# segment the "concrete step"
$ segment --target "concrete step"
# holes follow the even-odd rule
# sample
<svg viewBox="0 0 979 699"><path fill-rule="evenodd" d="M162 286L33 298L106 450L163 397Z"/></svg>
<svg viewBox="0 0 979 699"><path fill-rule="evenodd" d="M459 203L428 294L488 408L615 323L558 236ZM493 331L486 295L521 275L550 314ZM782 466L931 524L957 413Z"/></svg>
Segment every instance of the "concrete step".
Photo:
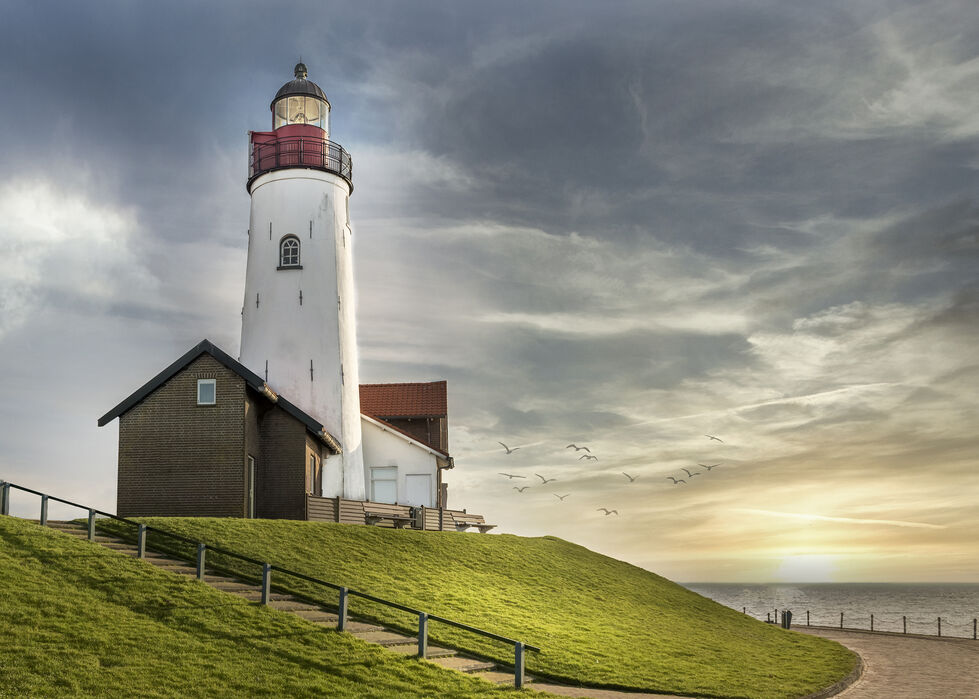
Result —
<svg viewBox="0 0 979 699"><path fill-rule="evenodd" d="M298 600L296 601L285 601L275 602L273 606L277 609L283 611L287 611L295 613L306 612L322 612L323 610L320 606L315 604Z"/></svg>
<svg viewBox="0 0 979 699"><path fill-rule="evenodd" d="M466 673L484 672L496 669L496 664L492 662L479 660L456 655L451 656L437 657L430 658L430 661L444 668Z"/></svg>
<svg viewBox="0 0 979 699"><path fill-rule="evenodd" d="M327 622L335 625L338 621L338 615L321 609L304 609L294 610L289 610L297 616L310 621L323 623ZM277 609L282 609L279 605L280 603L273 603L271 606Z"/></svg>
<svg viewBox="0 0 979 699"><path fill-rule="evenodd" d="M159 567L177 567L190 568L194 570L196 575L196 565L184 560L169 557L164 554L155 554L152 552L146 552L145 557L147 561Z"/></svg>
<svg viewBox="0 0 979 699"><path fill-rule="evenodd" d="M426 654L426 659L441 658L449 657L457 655L457 651L451 649L429 645ZM387 647L386 650L404 655L417 655L417 641L413 639L414 643Z"/></svg>
<svg viewBox="0 0 979 699"><path fill-rule="evenodd" d="M377 644L383 646L397 646L411 644L417 645L417 639L409 636L386 630L379 631L364 631L352 632L354 636L362 640Z"/></svg>
<svg viewBox="0 0 979 699"><path fill-rule="evenodd" d="M245 583L240 578L226 576L210 573L205 570L204 581L209 584L218 583Z"/></svg>
<svg viewBox="0 0 979 699"><path fill-rule="evenodd" d="M99 543L107 548L118 550L136 550L136 543L129 543L117 540L109 540L111 541L99 542Z"/></svg>
<svg viewBox="0 0 979 699"><path fill-rule="evenodd" d="M256 592L260 594L262 587L251 584L238 581L230 582L209 582L205 580L208 584L215 589L228 592Z"/></svg>
<svg viewBox="0 0 979 699"><path fill-rule="evenodd" d="M496 684L513 686L514 682L514 674L511 672L507 672L500 670L486 670L473 673L476 676L489 682ZM525 686L532 681L530 677L525 675Z"/></svg>
<svg viewBox="0 0 979 699"><path fill-rule="evenodd" d="M117 538L97 534L92 540L93 542L103 544L119 544L126 543ZM65 530L66 533L81 539L88 540L87 532L86 530L70 531Z"/></svg>
<svg viewBox="0 0 979 699"><path fill-rule="evenodd" d="M249 601L257 602L261 601L261 591L259 587L251 590L229 591L229 594L235 594ZM290 595L284 593L270 592L269 601L299 601Z"/></svg>
<svg viewBox="0 0 979 699"><path fill-rule="evenodd" d="M185 564L168 562L156 563L149 559L145 559L150 563L154 565L158 568L165 571L177 574L196 577L196 568Z"/></svg>
<svg viewBox="0 0 979 699"><path fill-rule="evenodd" d="M345 631L354 634L364 632L368 632L385 631L384 627L379 626L368 622L353 621L348 618ZM328 629L336 629L337 625L337 621L323 620L325 621L308 620L313 624Z"/></svg>
<svg viewBox="0 0 979 699"><path fill-rule="evenodd" d="M369 632L384 631L384 627L367 622L355 621L348 618L345 631L353 634ZM313 622L322 625L329 625L329 623ZM335 622L331 625L335 628Z"/></svg>

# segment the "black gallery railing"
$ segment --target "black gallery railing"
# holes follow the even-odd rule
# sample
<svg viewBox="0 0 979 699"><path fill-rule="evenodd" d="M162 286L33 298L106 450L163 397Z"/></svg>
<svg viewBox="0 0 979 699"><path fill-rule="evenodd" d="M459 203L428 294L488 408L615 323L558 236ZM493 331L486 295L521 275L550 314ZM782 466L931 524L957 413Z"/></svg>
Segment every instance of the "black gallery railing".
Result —
<svg viewBox="0 0 979 699"><path fill-rule="evenodd" d="M278 137L268 142L252 142L249 163L248 189L257 177L271 171L285 168L304 167L322 170L336 174L345 179L352 189L352 160L350 154L338 144L318 137Z"/></svg>
<svg viewBox="0 0 979 699"><path fill-rule="evenodd" d="M348 603L350 597L356 597L417 616L418 627L417 657L426 658L428 643L428 621L437 622L514 646L514 685L519 688L525 684L525 655L526 651L541 652L538 647L488 631L429 613L291 570L232 551L109 513L69 501L5 481L0 481L0 515L8 515L10 508L10 490L14 489L40 497L40 525L46 527L48 520L48 503L52 501L87 511L87 532L89 540L94 540L96 533L96 517L104 517L136 528L136 556L144 559L147 545L147 534L151 533L193 547L196 552L196 575L198 580L204 581L206 554L210 552L261 567L261 604L266 605L270 602L272 572L295 578L317 586L332 589L338 593L337 612L338 617L337 630L345 631L348 620ZM190 558L182 553L166 550L167 554Z"/></svg>

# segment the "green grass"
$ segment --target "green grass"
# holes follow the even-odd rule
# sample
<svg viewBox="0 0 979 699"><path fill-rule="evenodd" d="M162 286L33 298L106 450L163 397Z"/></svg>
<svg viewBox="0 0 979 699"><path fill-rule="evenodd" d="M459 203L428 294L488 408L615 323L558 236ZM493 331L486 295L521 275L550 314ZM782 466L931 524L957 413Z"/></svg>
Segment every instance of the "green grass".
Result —
<svg viewBox="0 0 979 699"><path fill-rule="evenodd" d="M567 681L611 687L702 696L771 699L803 696L831 685L853 670L857 657L837 643L764 624L698 595L655 574L559 539L417 531L295 521L189 518L145 518L146 523L374 595L540 646L544 652L528 654L528 671ZM431 639L512 663L512 648L436 623L430 623ZM409 629L416 621L408 614L353 599L350 612ZM272 584L335 605L336 593L276 574ZM255 566L219 561L247 575L258 576Z"/></svg>
<svg viewBox="0 0 979 699"><path fill-rule="evenodd" d="M467 697L516 696L516 690L502 688L411 658L399 656L335 631L323 630L292 615L252 604L187 578L155 569L147 564L26 521L0 516L0 696L21 697L272 697L297 696L362 697ZM539 696L530 691L518 695Z"/></svg>

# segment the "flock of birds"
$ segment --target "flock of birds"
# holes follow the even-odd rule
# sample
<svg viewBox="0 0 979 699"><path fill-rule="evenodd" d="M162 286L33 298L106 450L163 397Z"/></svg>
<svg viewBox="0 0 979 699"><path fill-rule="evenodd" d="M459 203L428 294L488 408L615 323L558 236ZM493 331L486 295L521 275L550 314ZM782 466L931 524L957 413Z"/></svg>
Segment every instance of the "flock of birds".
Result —
<svg viewBox="0 0 979 699"><path fill-rule="evenodd" d="M679 478L671 475L664 478L673 482L674 486L685 484L694 477L708 473L722 464L718 463L711 464L697 463L703 470L692 471L687 468L679 469L686 473L686 478ZM570 443L564 449L574 449L576 453L582 451L588 452L577 459L599 461L598 457L592 454L589 447ZM526 479L527 476L511 473L501 472L498 474L505 477L510 481L517 479ZM538 473L532 474L541 480L540 486L559 480L556 478L548 478ZM595 511L604 512L604 516L619 515L619 510L601 507ZM505 455L511 455L521 447L510 447L502 442L498 442L505 450ZM628 480L629 485L634 483L640 476L621 472ZM521 493L532 487L531 485L518 486L514 484L513 489ZM550 493L563 502L572 493L562 494L556 493ZM704 436L711 440L723 443L721 438L709 434Z"/></svg>

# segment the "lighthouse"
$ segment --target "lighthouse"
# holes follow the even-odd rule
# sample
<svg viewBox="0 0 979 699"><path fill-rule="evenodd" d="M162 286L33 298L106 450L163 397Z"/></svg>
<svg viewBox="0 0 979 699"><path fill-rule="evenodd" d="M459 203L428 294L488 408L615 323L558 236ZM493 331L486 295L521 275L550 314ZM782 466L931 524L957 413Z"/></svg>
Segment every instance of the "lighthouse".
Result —
<svg viewBox="0 0 979 699"><path fill-rule="evenodd" d="M365 500L365 474L362 444L349 198L353 190L351 157L340 145L330 140L330 104L324 91L308 78L305 64L296 64L293 79L282 86L271 101L272 131L251 131L247 188L251 200L246 273L239 362L263 378L272 391L285 396L339 438L342 452L323 463L323 490L356 500Z"/></svg>
<svg viewBox="0 0 979 699"><path fill-rule="evenodd" d="M124 516L201 516L275 518L446 530L493 529L480 516L447 509L448 486L442 474L456 465L448 449L448 405L446 381L359 384L349 198L353 190L351 156L330 138L330 104L323 89L308 79L306 65L295 65L295 78L282 86L271 101L272 131L250 131L247 187L251 200L240 351L238 360L205 338L98 419L99 427L119 419L118 512Z"/></svg>

